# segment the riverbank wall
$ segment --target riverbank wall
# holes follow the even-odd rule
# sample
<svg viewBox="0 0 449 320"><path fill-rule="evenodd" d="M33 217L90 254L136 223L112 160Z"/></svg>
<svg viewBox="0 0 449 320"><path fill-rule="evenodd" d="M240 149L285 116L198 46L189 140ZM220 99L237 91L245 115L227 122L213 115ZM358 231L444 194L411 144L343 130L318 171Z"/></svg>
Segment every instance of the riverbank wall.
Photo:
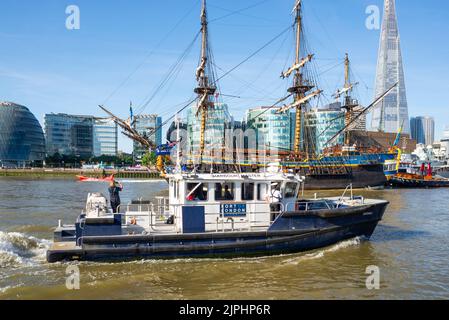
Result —
<svg viewBox="0 0 449 320"><path fill-rule="evenodd" d="M112 170L107 170L104 172L102 170L92 170L70 169L44 169L40 168L38 169L32 168L34 169L0 169L0 178L5 177L30 178L60 178L75 179L78 175L95 178L102 177L103 173L104 173L108 176L114 174L115 178L120 179L161 179L160 172L140 171Z"/></svg>

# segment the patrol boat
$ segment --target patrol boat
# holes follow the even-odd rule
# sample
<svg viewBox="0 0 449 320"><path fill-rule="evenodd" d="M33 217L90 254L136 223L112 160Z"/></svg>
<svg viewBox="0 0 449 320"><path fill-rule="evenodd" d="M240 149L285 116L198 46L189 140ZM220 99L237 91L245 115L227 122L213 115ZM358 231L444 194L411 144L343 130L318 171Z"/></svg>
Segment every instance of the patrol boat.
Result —
<svg viewBox="0 0 449 320"><path fill-rule="evenodd" d="M48 262L67 260L84 260L117 261L140 259L200 257L223 257L262 256L300 252L330 245L343 240L360 236L369 238L382 218L389 202L382 200L374 200L352 195L321 199L299 199L304 181L302 177L290 173L278 172L222 174L200 174L179 171L168 175L169 195L167 199L159 198L157 203L136 202L120 207L121 213L114 214L108 207L106 198L100 194L90 194L85 209L73 225L59 224L54 233L54 243L47 253ZM271 212L269 197L273 184L279 184L282 195L278 212Z"/></svg>
<svg viewBox="0 0 449 320"><path fill-rule="evenodd" d="M197 116L201 121L200 129L199 166L190 170L181 164L181 152L177 147L177 162L175 168L166 168L163 173L169 184L169 198L159 198L157 203L138 201L119 208L119 213L115 214L109 209L106 198L100 194L89 194L85 209L79 216L74 225L64 225L60 222L54 233L54 243L47 253L47 261L52 262L64 260L122 260L147 258L212 257L261 256L304 251L326 246L346 239L361 236L370 237L381 219L388 205L388 201L365 199L351 195L346 197L347 189L341 197L321 199L300 199L300 191L304 189L304 177L278 164L265 167L258 172L250 173L239 172L214 173L213 166L205 170L206 145L205 130L210 109L214 107L213 98L217 90L208 42L206 4L203 0L201 19L201 59L196 74L198 82L197 93ZM129 122L121 120L102 108L111 115L127 136L147 147L152 147L150 140L142 136L131 126L132 116ZM275 206L270 206L273 198L272 185L276 183L282 195ZM164 168L162 154L158 158L158 167Z"/></svg>

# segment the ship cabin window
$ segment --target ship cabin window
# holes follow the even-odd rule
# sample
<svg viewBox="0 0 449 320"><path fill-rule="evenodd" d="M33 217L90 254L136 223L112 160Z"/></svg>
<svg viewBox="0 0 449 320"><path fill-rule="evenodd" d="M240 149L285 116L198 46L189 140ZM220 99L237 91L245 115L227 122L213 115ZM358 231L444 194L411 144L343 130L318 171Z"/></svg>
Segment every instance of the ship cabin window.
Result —
<svg viewBox="0 0 449 320"><path fill-rule="evenodd" d="M207 201L208 197L208 184L206 183L187 183L186 196L186 200L189 201Z"/></svg>
<svg viewBox="0 0 449 320"><path fill-rule="evenodd" d="M176 181L172 181L171 184L171 188L173 197L176 199L180 198L179 197L179 183Z"/></svg>
<svg viewBox="0 0 449 320"><path fill-rule="evenodd" d="M266 196L268 193L269 192L269 188L268 184L264 183L261 183L257 185L257 197L258 201L264 201L266 200Z"/></svg>
<svg viewBox="0 0 449 320"><path fill-rule="evenodd" d="M296 192L298 184L293 182L289 182L287 183L286 183L284 191L284 198L295 198L296 196Z"/></svg>
<svg viewBox="0 0 449 320"><path fill-rule="evenodd" d="M235 184L233 183L216 183L215 186L215 200L218 201L230 201L234 200L235 190Z"/></svg>
<svg viewBox="0 0 449 320"><path fill-rule="evenodd" d="M242 183L241 188L241 199L244 201L250 201L254 200L254 196L255 184L253 183Z"/></svg>

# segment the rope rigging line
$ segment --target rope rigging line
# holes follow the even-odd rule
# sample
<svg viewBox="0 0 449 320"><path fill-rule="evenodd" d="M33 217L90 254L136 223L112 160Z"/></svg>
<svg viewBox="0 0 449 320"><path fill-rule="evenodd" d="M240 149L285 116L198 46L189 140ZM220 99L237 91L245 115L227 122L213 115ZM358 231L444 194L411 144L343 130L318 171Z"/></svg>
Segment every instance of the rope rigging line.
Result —
<svg viewBox="0 0 449 320"><path fill-rule="evenodd" d="M266 20L267 21L271 21L273 20L261 18L245 14L242 14L242 12L246 11L253 8L257 7L271 0L262 0L262 1L244 8L237 10L234 11L227 9L214 5L209 4L209 6L217 8L223 10L231 12L229 13L224 15L216 18L209 21L209 23L212 23L217 21L222 20L231 16L239 14L242 15L253 18Z"/></svg>
<svg viewBox="0 0 449 320"><path fill-rule="evenodd" d="M246 58L241 62L226 72L213 82L211 85L214 85L221 80L226 77L237 69L270 45L283 35L286 32L292 27L290 25L266 43L263 46L252 53ZM198 99L196 97L189 102L189 103L168 119L160 126L155 130L148 135L148 138L155 134L158 130L164 126L170 121L178 114L182 112L194 102ZM284 98L283 98L273 105L273 107L280 103L284 101L291 96L291 94Z"/></svg>
<svg viewBox="0 0 449 320"><path fill-rule="evenodd" d="M214 82L217 82L219 81L237 69L245 63L251 59L270 45L283 35L286 32L290 29L290 25L288 28L284 29L284 30L269 41L260 48L258 49L245 59L220 77Z"/></svg>
<svg viewBox="0 0 449 320"><path fill-rule="evenodd" d="M145 98L143 103L139 107L137 114L141 114L152 101L159 92L176 73L177 71L179 72L180 67L190 52L198 38L201 32L198 32L192 42L188 46L175 63L171 67L166 75L150 96Z"/></svg>
<svg viewBox="0 0 449 320"><path fill-rule="evenodd" d="M181 19L174 25L172 29L170 29L168 33L163 36L162 38L151 51L148 52L140 64L138 64L136 68L119 84L117 88L112 91L107 97L102 104L103 105L107 104L108 101L121 89L125 86L128 82L146 62L156 51L177 29L181 24L192 12L196 7L199 0L197 0L195 3Z"/></svg>

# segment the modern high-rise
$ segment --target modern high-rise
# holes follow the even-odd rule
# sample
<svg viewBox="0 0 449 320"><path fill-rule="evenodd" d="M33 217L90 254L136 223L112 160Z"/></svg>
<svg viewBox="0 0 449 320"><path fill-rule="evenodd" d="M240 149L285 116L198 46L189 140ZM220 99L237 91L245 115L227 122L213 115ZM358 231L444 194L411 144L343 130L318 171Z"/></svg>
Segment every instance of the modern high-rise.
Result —
<svg viewBox="0 0 449 320"><path fill-rule="evenodd" d="M246 131L254 129L256 142L250 142L251 145L256 146L258 150L266 150L282 152L287 152L291 150L292 137L292 124L294 121L290 112L278 113L279 108L265 107L261 107L248 110L246 114Z"/></svg>
<svg viewBox="0 0 449 320"><path fill-rule="evenodd" d="M152 114L150 115L139 115L134 117L134 129L141 135L147 138L156 146L162 145L162 118L157 115ZM149 150L144 147L140 143L134 142L133 147L133 154L135 162L140 162L142 158Z"/></svg>
<svg viewBox="0 0 449 320"><path fill-rule="evenodd" d="M385 0L383 21L382 25L378 57L375 90L375 98L379 97L398 82L398 86L394 89L381 101L375 106L372 115L372 120L371 127L373 130L396 134L403 124L403 133L410 134L408 109L405 84L399 33L396 13L395 0Z"/></svg>
<svg viewBox="0 0 449 320"><path fill-rule="evenodd" d="M93 156L93 131L94 117L90 116L84 116L64 114L55 114L46 114L44 119L46 142L46 149L47 155L51 156L57 153L61 155L74 155L84 158Z"/></svg>
<svg viewBox="0 0 449 320"><path fill-rule="evenodd" d="M435 120L431 117L415 117L410 119L411 135L414 140L421 144L430 145L435 141Z"/></svg>
<svg viewBox="0 0 449 320"><path fill-rule="evenodd" d="M41 165L45 157L45 141L42 128L38 121L28 108L11 102L0 102L0 167L20 167L30 165Z"/></svg>
<svg viewBox="0 0 449 320"><path fill-rule="evenodd" d="M319 155L323 153L324 149L335 145L344 145L344 134L340 135L333 144L327 145L328 141L332 139L337 133L345 127L345 112L337 106L330 105L326 108L320 109L315 109L305 113L305 122L303 135L307 138L308 142L307 145L309 154Z"/></svg>
<svg viewBox="0 0 449 320"><path fill-rule="evenodd" d="M226 139L227 130L230 131L233 125L233 119L229 112L227 105L222 103L215 103L214 108L209 110L207 115L205 137L205 152L215 159L206 159L207 155L204 160L215 160L232 161L232 158L226 156L226 149L231 150L232 146L232 141ZM199 161L201 132L201 119L197 115L197 106L193 106L187 110L187 134L188 136L187 157L195 163Z"/></svg>
<svg viewBox="0 0 449 320"><path fill-rule="evenodd" d="M94 156L99 157L104 155L109 156L117 156L118 152L118 127L116 123L111 119L107 118L95 118L93 126L93 148Z"/></svg>
<svg viewBox="0 0 449 320"><path fill-rule="evenodd" d="M51 156L57 153L61 155L74 155L84 158L88 158L94 156L99 157L103 155L112 156L116 156L118 148L118 130L117 126L111 119L99 118L87 115L51 114L46 114L44 118L46 142L46 149L47 155Z"/></svg>

